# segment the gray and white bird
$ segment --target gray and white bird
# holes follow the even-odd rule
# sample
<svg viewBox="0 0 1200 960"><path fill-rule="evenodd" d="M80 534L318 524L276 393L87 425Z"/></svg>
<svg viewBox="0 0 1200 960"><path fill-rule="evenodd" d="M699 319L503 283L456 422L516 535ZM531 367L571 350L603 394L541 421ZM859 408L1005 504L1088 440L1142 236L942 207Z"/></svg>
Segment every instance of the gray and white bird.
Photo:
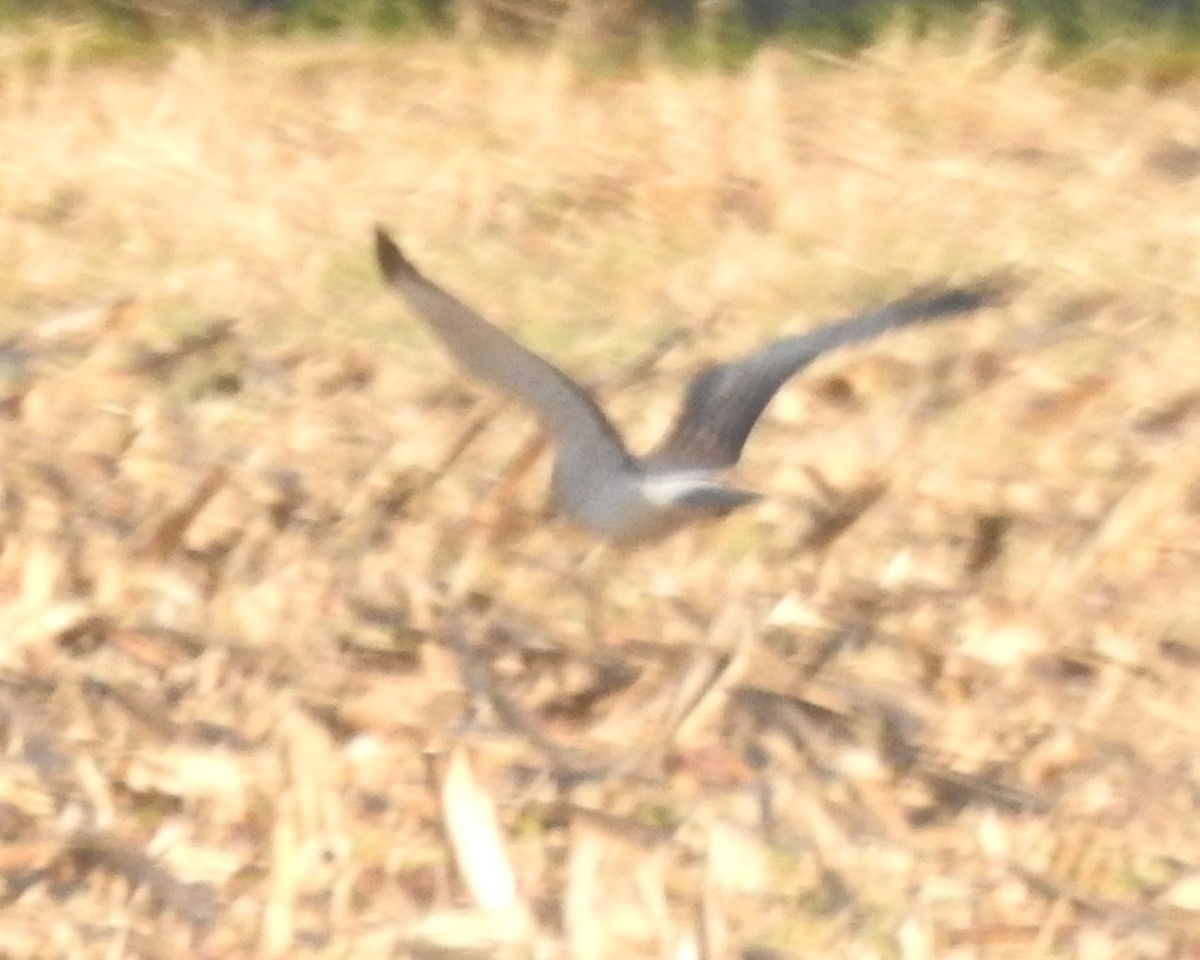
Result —
<svg viewBox="0 0 1200 960"><path fill-rule="evenodd" d="M913 296L808 332L780 339L734 360L707 366L692 379L675 425L657 447L645 456L634 456L591 394L580 384L518 342L417 270L382 227L375 227L376 258L385 281L432 330L454 358L469 373L521 402L540 418L556 449L550 490L555 507L570 520L616 547L630 547L656 540L691 522L722 517L762 495L725 484L720 475L735 465L757 420L782 384L824 353L915 322L945 319L990 305L1000 299L1002 285L990 282Z"/></svg>

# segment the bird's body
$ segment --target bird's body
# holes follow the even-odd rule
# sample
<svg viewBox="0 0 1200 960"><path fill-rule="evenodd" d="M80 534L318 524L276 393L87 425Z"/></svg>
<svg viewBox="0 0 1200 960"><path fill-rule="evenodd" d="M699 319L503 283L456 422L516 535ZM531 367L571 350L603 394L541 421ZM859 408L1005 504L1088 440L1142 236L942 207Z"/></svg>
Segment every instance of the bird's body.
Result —
<svg viewBox="0 0 1200 960"><path fill-rule="evenodd" d="M631 461L622 470L571 471L572 462L559 456L552 478L552 494L557 508L576 523L616 546L628 547L660 539L678 528L696 521L720 517L743 505L759 498L758 494L740 490L723 483L713 471L705 469L648 471L637 461Z"/></svg>
<svg viewBox="0 0 1200 960"><path fill-rule="evenodd" d="M592 396L583 387L421 274L407 259L383 229L376 228L376 254L383 277L431 329L467 371L522 402L542 420L555 445L555 461L551 484L554 504L567 518L613 545L625 548L656 540L689 523L722 516L757 499L760 495L724 484L720 476L737 462L750 431L775 393L792 376L830 349L871 338L894 327L961 314L995 302L1000 290L990 283L910 298L804 333L776 341L739 359L705 368L690 383L681 413L667 437L645 457L634 457Z"/></svg>

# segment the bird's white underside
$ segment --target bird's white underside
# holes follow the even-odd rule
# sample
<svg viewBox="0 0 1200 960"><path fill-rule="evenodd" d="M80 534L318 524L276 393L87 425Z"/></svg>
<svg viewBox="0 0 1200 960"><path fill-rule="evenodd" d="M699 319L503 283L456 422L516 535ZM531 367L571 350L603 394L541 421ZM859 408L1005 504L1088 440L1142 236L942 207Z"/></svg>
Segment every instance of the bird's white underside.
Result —
<svg viewBox="0 0 1200 960"><path fill-rule="evenodd" d="M705 491L725 490L726 486L715 478L712 472L707 470L681 470L647 475L640 480L640 490L645 499L656 506L670 508L685 500L691 495Z"/></svg>

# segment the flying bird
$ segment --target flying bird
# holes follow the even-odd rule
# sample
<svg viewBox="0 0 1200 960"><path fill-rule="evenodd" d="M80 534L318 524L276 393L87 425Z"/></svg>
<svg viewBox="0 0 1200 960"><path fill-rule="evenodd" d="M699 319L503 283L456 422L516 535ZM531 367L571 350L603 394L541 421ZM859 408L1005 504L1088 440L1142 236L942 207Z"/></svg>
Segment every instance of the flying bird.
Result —
<svg viewBox="0 0 1200 960"><path fill-rule="evenodd" d="M994 281L911 296L808 332L782 338L734 360L707 366L692 379L674 426L656 448L644 456L634 456L592 395L581 385L419 272L382 227L375 227L376 258L385 281L429 327L464 370L522 403L540 418L556 449L550 492L558 512L616 547L631 547L657 540L692 522L721 517L760 498L759 494L724 484L720 475L737 463L751 431L771 399L788 379L826 352L916 322L945 319L997 303L1003 285Z"/></svg>

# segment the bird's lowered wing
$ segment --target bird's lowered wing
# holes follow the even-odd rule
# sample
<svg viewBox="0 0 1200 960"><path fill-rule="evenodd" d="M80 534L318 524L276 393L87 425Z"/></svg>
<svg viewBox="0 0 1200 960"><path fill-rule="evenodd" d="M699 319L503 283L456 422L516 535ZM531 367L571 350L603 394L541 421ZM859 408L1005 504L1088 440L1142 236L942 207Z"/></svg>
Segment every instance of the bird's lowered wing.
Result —
<svg viewBox="0 0 1200 960"><path fill-rule="evenodd" d="M707 367L691 381L680 413L669 435L641 461L653 469L729 468L738 461L749 434L771 399L786 381L823 354L836 348L869 339L886 331L913 323L950 318L1000 301L1007 285L999 280L905 298L812 331L779 340L736 360Z"/></svg>
<svg viewBox="0 0 1200 960"><path fill-rule="evenodd" d="M381 226L375 229L376 258L385 281L432 330L460 365L473 375L523 403L539 416L557 442L586 445L593 453L623 462L629 459L620 436L589 393L583 387L417 271Z"/></svg>

